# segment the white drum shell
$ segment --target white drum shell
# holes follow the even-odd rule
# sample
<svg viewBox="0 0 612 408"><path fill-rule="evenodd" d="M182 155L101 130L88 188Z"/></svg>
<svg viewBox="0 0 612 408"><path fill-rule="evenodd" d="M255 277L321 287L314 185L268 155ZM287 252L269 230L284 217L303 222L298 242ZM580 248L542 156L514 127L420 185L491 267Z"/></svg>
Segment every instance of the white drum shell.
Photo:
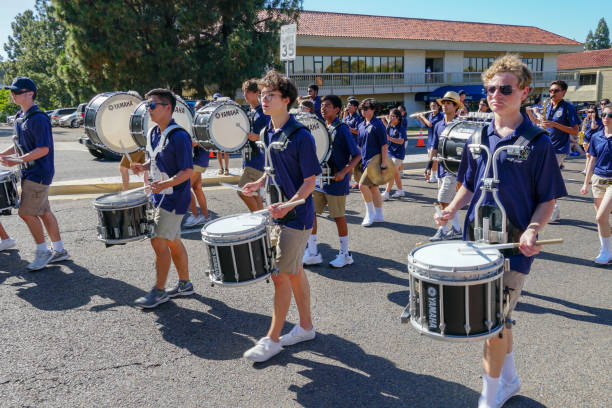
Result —
<svg viewBox="0 0 612 408"><path fill-rule="evenodd" d="M147 101L142 101L135 109L130 118L129 126L130 134L134 143L140 147L141 149L146 147L146 137L150 129L156 125L151 119L147 108L146 107ZM184 129L194 141L193 130L193 114L188 105L182 99L177 97L175 109L172 116L176 123Z"/></svg>
<svg viewBox="0 0 612 408"><path fill-rule="evenodd" d="M196 112L193 128L195 138L202 147L208 150L216 150L224 152L232 152L240 150L246 143L248 139L248 133L251 129L249 117L239 104L230 100L212 102Z"/></svg>
<svg viewBox="0 0 612 408"><path fill-rule="evenodd" d="M309 129L315 141L317 158L318 158L320 165L329 159L331 152L332 141L327 127L325 123L319 119L316 115L307 113L300 113L295 116L296 120L305 126Z"/></svg>

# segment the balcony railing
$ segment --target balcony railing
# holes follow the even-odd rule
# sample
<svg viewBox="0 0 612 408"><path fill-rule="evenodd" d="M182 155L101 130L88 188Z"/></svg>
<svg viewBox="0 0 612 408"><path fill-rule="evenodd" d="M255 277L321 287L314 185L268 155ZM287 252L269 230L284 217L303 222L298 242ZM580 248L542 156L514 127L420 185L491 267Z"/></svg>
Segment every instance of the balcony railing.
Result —
<svg viewBox="0 0 612 408"><path fill-rule="evenodd" d="M301 92L314 82L326 93L338 93L342 94L357 93L378 93L417 92L430 91L438 87L446 85L477 85L482 84L481 73L473 72L434 72L430 73L336 73L332 74L322 73L294 74L290 75ZM550 82L556 80L564 80L570 85L577 85L580 73L568 71L545 71L533 73L534 79L532 86L539 87L545 87Z"/></svg>

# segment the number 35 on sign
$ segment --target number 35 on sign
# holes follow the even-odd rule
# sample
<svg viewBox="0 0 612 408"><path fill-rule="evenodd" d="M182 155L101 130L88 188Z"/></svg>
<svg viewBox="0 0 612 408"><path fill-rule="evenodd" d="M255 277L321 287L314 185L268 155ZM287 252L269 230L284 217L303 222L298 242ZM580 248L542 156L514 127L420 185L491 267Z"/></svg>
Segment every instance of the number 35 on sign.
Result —
<svg viewBox="0 0 612 408"><path fill-rule="evenodd" d="M291 61L295 60L296 56L296 44L297 24L290 24L281 26L280 37L280 61Z"/></svg>

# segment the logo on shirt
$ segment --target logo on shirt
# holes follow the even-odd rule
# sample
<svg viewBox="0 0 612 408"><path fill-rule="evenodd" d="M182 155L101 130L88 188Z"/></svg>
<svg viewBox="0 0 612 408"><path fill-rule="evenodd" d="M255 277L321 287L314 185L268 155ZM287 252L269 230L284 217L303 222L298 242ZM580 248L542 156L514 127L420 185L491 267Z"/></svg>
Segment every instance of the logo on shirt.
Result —
<svg viewBox="0 0 612 408"><path fill-rule="evenodd" d="M556 112L555 113L553 117L556 119L560 118L563 114L563 110L559 110Z"/></svg>
<svg viewBox="0 0 612 408"><path fill-rule="evenodd" d="M226 111L216 113L215 116L216 119L224 118L238 115L239 113L237 109L234 109L230 110L224 110Z"/></svg>
<svg viewBox="0 0 612 408"><path fill-rule="evenodd" d="M122 101L124 102L120 102L113 104L109 105L108 108L109 111L112 111L116 109L122 109L124 108L133 106L133 101Z"/></svg>

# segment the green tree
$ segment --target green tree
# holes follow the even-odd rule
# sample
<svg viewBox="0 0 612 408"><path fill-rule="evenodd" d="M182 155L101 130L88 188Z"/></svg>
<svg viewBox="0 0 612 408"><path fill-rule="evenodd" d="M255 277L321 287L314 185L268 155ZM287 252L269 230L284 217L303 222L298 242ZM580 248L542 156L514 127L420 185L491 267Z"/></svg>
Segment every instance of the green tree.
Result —
<svg viewBox="0 0 612 408"><path fill-rule="evenodd" d="M584 49L587 50L592 50L594 49L594 45L593 36L592 30L589 30L589 31L586 38L585 43Z"/></svg>
<svg viewBox="0 0 612 408"><path fill-rule="evenodd" d="M609 31L608 27L604 18L602 17L598 23L597 27L593 35L594 49L606 49L610 48L610 40Z"/></svg>

